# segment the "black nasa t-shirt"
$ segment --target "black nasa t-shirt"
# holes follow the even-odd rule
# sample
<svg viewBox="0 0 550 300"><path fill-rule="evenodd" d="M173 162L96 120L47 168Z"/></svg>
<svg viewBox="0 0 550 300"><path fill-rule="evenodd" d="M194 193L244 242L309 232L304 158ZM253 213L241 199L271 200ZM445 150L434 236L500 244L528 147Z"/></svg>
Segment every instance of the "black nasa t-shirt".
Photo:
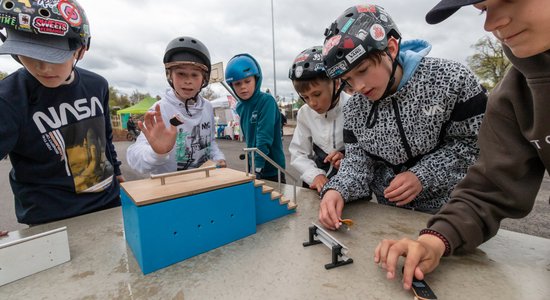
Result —
<svg viewBox="0 0 550 300"><path fill-rule="evenodd" d="M9 155L13 168L9 176L15 200L16 215L20 223L37 224L75 216L119 204L119 186L115 176L121 173L112 141L112 130L109 117L108 99L109 91L107 81L97 74L76 67L74 82L55 88L47 88L42 85L25 69L18 70L0 82L0 118L3 124L0 128L0 156Z"/></svg>

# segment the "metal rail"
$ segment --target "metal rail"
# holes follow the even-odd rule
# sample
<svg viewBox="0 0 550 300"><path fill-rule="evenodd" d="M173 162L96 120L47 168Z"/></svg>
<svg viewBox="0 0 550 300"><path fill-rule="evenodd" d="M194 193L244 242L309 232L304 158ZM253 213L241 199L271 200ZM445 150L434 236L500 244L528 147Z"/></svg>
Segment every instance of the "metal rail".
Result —
<svg viewBox="0 0 550 300"><path fill-rule="evenodd" d="M160 174L154 174L150 176L151 179L155 179L160 178L161 180L161 185L165 185L165 178L179 175L195 173L200 172L206 172L206 177L209 177L209 171L218 168L215 166L210 166L208 167L204 167L195 169L172 172Z"/></svg>
<svg viewBox="0 0 550 300"><path fill-rule="evenodd" d="M268 162L272 165L277 168L278 172L278 184L279 190L282 194L281 177L281 172L284 173L286 178L290 178L292 180L293 190L293 199L295 204L297 204L296 189L298 180L294 176L290 175L287 171L270 158L260 150L257 148L244 148L243 151L245 151L245 168L247 176L251 173L248 162L248 157L250 152L257 153ZM254 155L252 155L251 163L252 167L252 170L255 170L255 162Z"/></svg>

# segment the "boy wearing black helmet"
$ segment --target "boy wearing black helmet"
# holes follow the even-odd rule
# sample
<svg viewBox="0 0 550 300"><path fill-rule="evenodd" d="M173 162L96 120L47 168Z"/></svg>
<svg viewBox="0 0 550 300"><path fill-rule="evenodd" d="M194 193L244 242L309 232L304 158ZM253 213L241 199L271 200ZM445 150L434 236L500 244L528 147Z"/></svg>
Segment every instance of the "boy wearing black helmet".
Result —
<svg viewBox="0 0 550 300"><path fill-rule="evenodd" d="M130 166L137 171L143 174L157 174L199 167L208 160L216 161L218 166L225 167L225 158L215 140L214 115L212 105L199 94L202 89L208 85L211 68L209 51L203 43L192 37L183 36L174 39L167 46L163 60L165 67L167 81L171 87L160 100L156 102L144 116L144 121L138 124L143 133L127 151L127 159Z"/></svg>
<svg viewBox="0 0 550 300"><path fill-rule="evenodd" d="M106 80L101 76L75 66L90 46L90 34L88 20L82 7L75 0L59 1L54 8L39 1L4 1L0 7L0 15L12 21L3 24L7 37L0 33L3 43L0 47L0 54L10 54L24 66L0 82L0 118L2 122L0 129L0 158L9 155L13 168L10 173L9 178L15 200L15 208L18 222L28 224L39 224L67 218L120 205L119 192L119 180L123 181L113 143L108 102L109 89Z"/></svg>
<svg viewBox="0 0 550 300"><path fill-rule="evenodd" d="M484 90L471 72L461 64L448 60L426 57L431 48L427 42L420 40L401 42L400 32L388 13L377 5L359 5L347 9L326 31L323 54L328 76L333 79L340 78L356 92L344 109L344 140L346 144L346 156L337 175L330 180L323 189L319 217L320 222L329 229L338 229L344 202L365 197L372 191L380 203L433 213L437 211L448 201L450 193L458 181L464 177L467 169L475 160L478 154L477 135L485 107L486 97Z"/></svg>
<svg viewBox="0 0 550 300"><path fill-rule="evenodd" d="M343 119L342 108L347 102L350 96L342 91L343 87L338 80L332 80L327 77L322 58L322 46L316 46L304 50L296 57L289 71L289 76L296 91L306 104L301 107L297 115L297 123L289 149L291 156L291 164L300 174L305 187L320 191L329 179L337 173L341 161L344 156L343 127Z"/></svg>

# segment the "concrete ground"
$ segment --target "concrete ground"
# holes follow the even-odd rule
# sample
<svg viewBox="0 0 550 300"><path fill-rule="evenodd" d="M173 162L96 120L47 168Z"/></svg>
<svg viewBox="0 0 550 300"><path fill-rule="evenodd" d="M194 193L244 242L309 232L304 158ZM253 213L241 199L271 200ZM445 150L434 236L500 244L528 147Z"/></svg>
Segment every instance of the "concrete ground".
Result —
<svg viewBox="0 0 550 300"><path fill-rule="evenodd" d="M550 191L550 178L546 175L536 200L535 206L530 214L525 218L515 220L509 219L503 220L501 228L546 238L550 238L550 207L549 203ZM8 230L10 231L28 227L25 225L17 223L15 216L11 189L9 185L8 174L11 168L9 160L0 160L0 230ZM247 145L242 142L227 140L218 140L218 144L225 155L229 167L238 170L244 171L245 167L244 161L239 159L239 155L243 153L242 149ZM126 149L132 142L115 142L115 144L119 158L123 163L122 170L126 180L134 180L144 178L131 170L126 163ZM288 146L292 137L292 127L285 127L284 146L287 170L298 179L297 172L290 165L290 156L288 152Z"/></svg>

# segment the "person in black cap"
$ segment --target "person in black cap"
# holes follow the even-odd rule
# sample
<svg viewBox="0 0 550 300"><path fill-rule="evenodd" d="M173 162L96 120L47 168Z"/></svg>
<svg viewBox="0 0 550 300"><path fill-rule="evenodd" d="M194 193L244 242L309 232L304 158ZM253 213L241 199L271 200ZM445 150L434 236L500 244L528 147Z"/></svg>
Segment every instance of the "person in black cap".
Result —
<svg viewBox="0 0 550 300"><path fill-rule="evenodd" d="M0 47L0 54L11 55L24 66L0 81L0 158L8 154L13 167L10 173L9 178L15 201L15 209L18 221L25 224L39 224L67 218L120 205L119 182L123 180L113 143L108 101L109 91L107 80L95 73L76 67L76 63L82 59L90 44L90 32L88 20L83 9L76 1L68 0L51 7L40 1L3 1L0 7L0 16L9 22L2 23L6 30L6 35L0 33L3 43Z"/></svg>
<svg viewBox="0 0 550 300"><path fill-rule="evenodd" d="M466 176L453 191L450 202L428 221L428 228L422 230L417 240L404 239L398 240L383 240L375 250L374 261L381 264L387 272L387 278L392 279L396 277L396 265L400 256L405 256L403 280L405 289L410 289L413 275L420 280L439 265L441 257L463 250L470 251L494 236L504 218L520 218L526 216L532 209L545 172L550 170L550 122L548 122L550 83L550 8L547 1L533 0L510 1L498 0L481 1L443 0L427 14L426 21L434 24L442 21L463 6L472 4L485 15L485 30L491 32L502 42L504 51L513 66L490 94L486 112L479 135L480 157L474 166L470 167Z"/></svg>

